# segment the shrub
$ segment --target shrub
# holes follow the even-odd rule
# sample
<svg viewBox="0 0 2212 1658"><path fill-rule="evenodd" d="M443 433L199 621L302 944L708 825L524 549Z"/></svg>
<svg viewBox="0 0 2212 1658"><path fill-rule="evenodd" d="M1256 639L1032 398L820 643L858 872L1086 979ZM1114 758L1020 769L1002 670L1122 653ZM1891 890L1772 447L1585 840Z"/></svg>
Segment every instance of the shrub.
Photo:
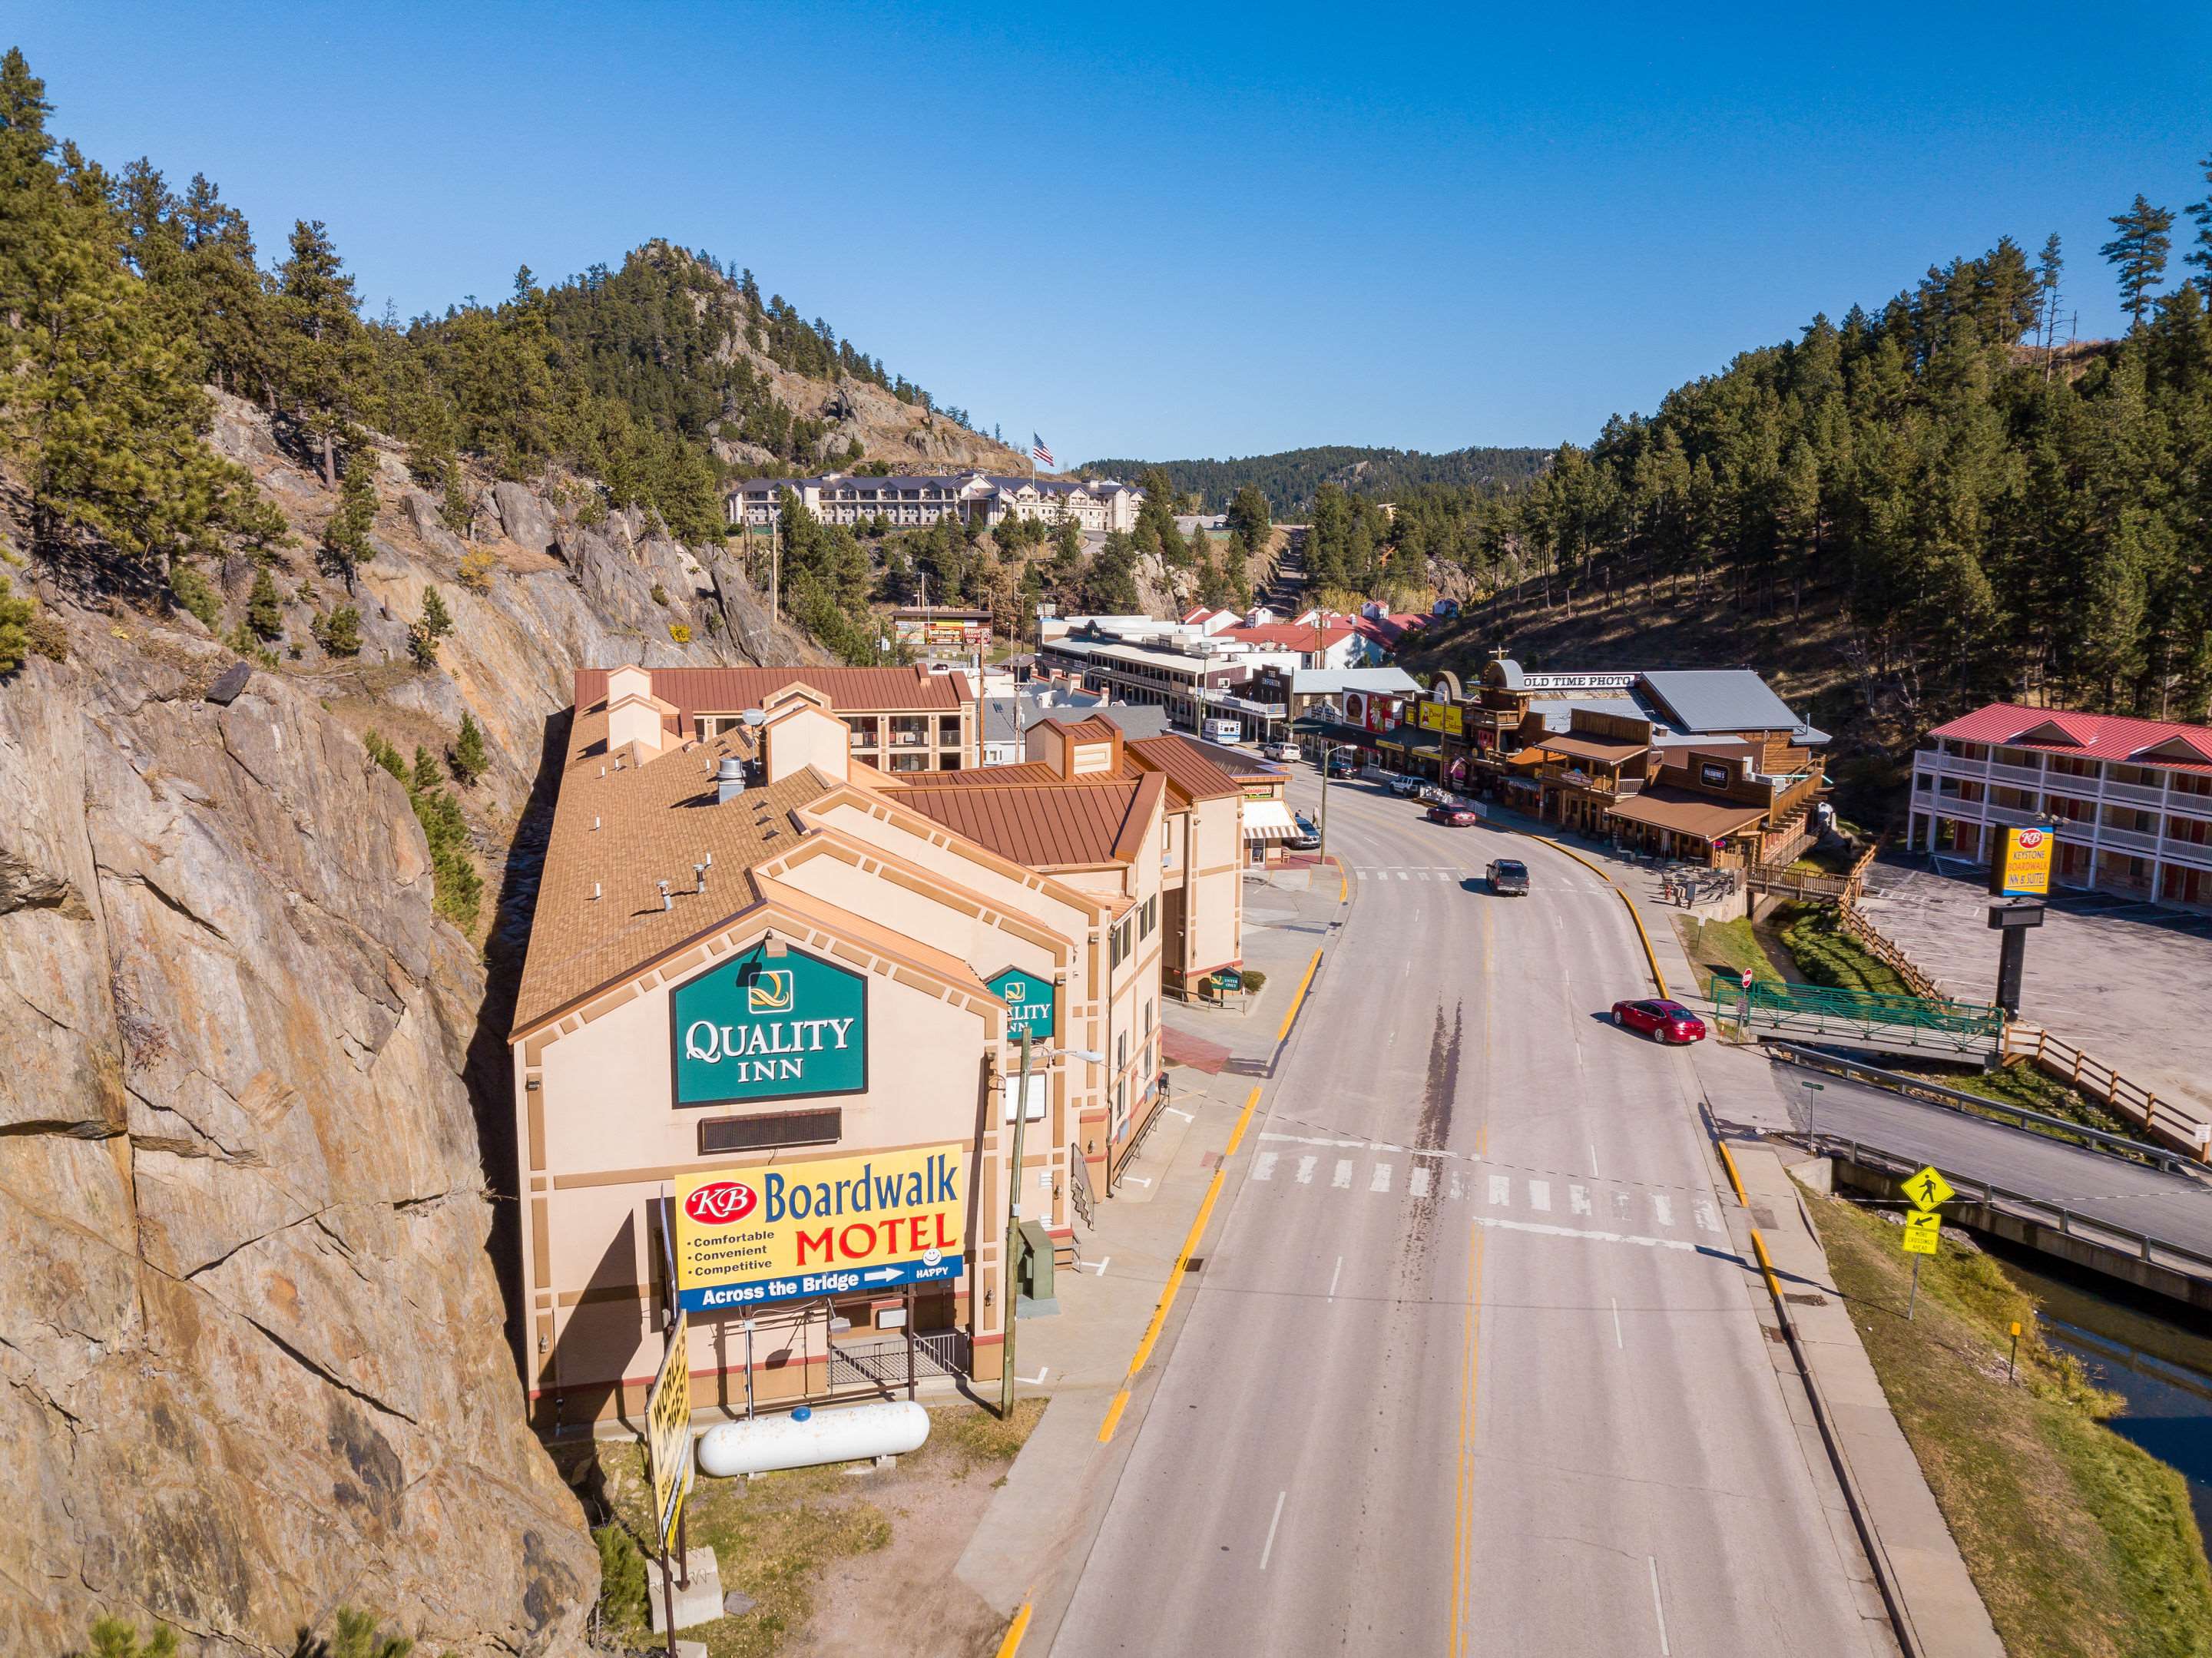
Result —
<svg viewBox="0 0 2212 1658"><path fill-rule="evenodd" d="M497 567L497 557L489 550L478 550L465 555L459 568L458 580L466 590L477 593L488 592L491 585L491 574Z"/></svg>
<svg viewBox="0 0 2212 1658"><path fill-rule="evenodd" d="M18 598L11 596L11 583L5 573L0 573L0 674L11 673L20 667L32 646L31 629L37 607L34 600L27 597Z"/></svg>
<svg viewBox="0 0 2212 1658"><path fill-rule="evenodd" d="M1248 969L1242 971L1242 983L1247 992L1256 993L1263 990L1267 981L1267 975L1264 970Z"/></svg>
<svg viewBox="0 0 2212 1658"><path fill-rule="evenodd" d="M178 1637L174 1629L160 1624L143 1643L136 1624L110 1616L95 1619L91 1631L91 1645L86 1651L71 1658L173 1658L178 1650Z"/></svg>
<svg viewBox="0 0 2212 1658"><path fill-rule="evenodd" d="M409 648L410 656L417 666L427 671L435 666L438 654L438 637L427 621L418 620L410 625L408 632Z"/></svg>
<svg viewBox="0 0 2212 1658"><path fill-rule="evenodd" d="M436 763L424 746L418 745L412 770L396 748L373 728L364 734L363 745L373 760L407 788L410 805L424 833L434 874L433 903L436 913L465 932L474 928L480 911L483 882L470 855L467 823L453 795L441 788Z"/></svg>
<svg viewBox="0 0 2212 1658"><path fill-rule="evenodd" d="M264 641L275 641L283 634L282 601L270 571L265 566L258 572L248 598L246 616L246 625L255 635Z"/></svg>
<svg viewBox="0 0 2212 1658"><path fill-rule="evenodd" d="M688 624L679 623L670 624L669 630L670 636L674 642L680 644L689 644L692 638L692 630Z"/></svg>
<svg viewBox="0 0 2212 1658"><path fill-rule="evenodd" d="M656 604L665 606L669 601L664 585L656 581L650 589L650 597Z"/></svg>
<svg viewBox="0 0 2212 1658"><path fill-rule="evenodd" d="M635 1542L619 1524L610 1524L598 1528L593 1534L598 1546L602 1570L601 1611L607 1625L617 1629L647 1625L649 1618L648 1586L645 1561Z"/></svg>
<svg viewBox="0 0 2212 1658"><path fill-rule="evenodd" d="M364 746L373 760L403 784L409 780L405 762L392 745L373 728L365 733L363 739Z"/></svg>
<svg viewBox="0 0 2212 1658"><path fill-rule="evenodd" d="M455 780L465 786L473 785L488 768L488 757L481 730L465 709L456 741L448 756L448 765Z"/></svg>
<svg viewBox="0 0 2212 1658"><path fill-rule="evenodd" d="M351 657L357 654L361 647L360 614L355 606L341 605L325 616L318 616L311 629L319 643L326 653L334 656Z"/></svg>
<svg viewBox="0 0 2212 1658"><path fill-rule="evenodd" d="M179 562L172 566L169 580L170 592L178 604L211 630L217 629L221 612L220 599L206 578L196 567Z"/></svg>

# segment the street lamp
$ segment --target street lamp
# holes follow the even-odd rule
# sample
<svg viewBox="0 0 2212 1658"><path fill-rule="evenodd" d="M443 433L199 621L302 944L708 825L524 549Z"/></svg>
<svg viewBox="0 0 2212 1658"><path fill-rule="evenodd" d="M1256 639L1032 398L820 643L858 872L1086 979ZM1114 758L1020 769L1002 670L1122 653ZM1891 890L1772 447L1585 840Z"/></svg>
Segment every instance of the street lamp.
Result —
<svg viewBox="0 0 2212 1658"><path fill-rule="evenodd" d="M1015 1120L1008 1185L1008 1209L1003 1243L1004 1278L1001 1291L1001 1311L1005 1327L1002 1345L1002 1382L1000 1413L1002 1419L1010 1419L1014 1394L1018 1294L1015 1280L1015 1243L1018 1236L1019 1205L1023 1178L1022 1161L1033 1051L1030 1032L1025 1027L1021 1036L1019 1080L1015 1102ZM1059 1055L1095 1064L1105 1063L1103 1052L1081 1048L1035 1050L1048 1060Z"/></svg>
<svg viewBox="0 0 2212 1658"><path fill-rule="evenodd" d="M1808 1104L1807 1108L1808 1116L1807 1133L1808 1151L1817 1155L1818 1151L1815 1122L1815 1109L1817 1106L1817 1093L1825 1090L1825 1084L1807 1079L1801 1079L1801 1084L1807 1091Z"/></svg>

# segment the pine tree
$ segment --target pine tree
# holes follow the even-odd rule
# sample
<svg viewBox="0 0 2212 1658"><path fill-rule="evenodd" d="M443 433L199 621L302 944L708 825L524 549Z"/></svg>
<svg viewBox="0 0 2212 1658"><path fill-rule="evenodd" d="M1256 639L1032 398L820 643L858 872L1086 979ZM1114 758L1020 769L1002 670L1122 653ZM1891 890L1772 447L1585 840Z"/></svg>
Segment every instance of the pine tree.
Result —
<svg viewBox="0 0 2212 1658"><path fill-rule="evenodd" d="M157 1624L152 1634L143 1641L137 1625L128 1620L104 1616L95 1620L91 1629L91 1646L80 1658L174 1658L178 1651L178 1635L172 1626Z"/></svg>
<svg viewBox="0 0 2212 1658"><path fill-rule="evenodd" d="M426 586L422 603L422 623L434 640L441 640L452 633L453 627L453 618L439 589L434 586Z"/></svg>
<svg viewBox="0 0 2212 1658"><path fill-rule="evenodd" d="M416 751L410 785L410 788L419 793L430 794L436 793L442 780L442 775L434 759L426 746L418 744Z"/></svg>
<svg viewBox="0 0 2212 1658"><path fill-rule="evenodd" d="M363 353L354 278L346 271L323 222L296 221L290 237L288 255L275 271L276 301L284 335L278 369L295 418L316 449L325 488L337 488L337 452L339 439L354 419L368 365Z"/></svg>
<svg viewBox="0 0 2212 1658"><path fill-rule="evenodd" d="M1247 483L1238 489L1226 513L1226 524L1247 554L1256 556L1266 549L1272 529L1267 499L1256 485Z"/></svg>
<svg viewBox="0 0 2212 1658"><path fill-rule="evenodd" d="M2037 283L2040 342L2047 352L2055 349L2063 263L2060 236L2055 231L2049 235L2039 260Z"/></svg>
<svg viewBox="0 0 2212 1658"><path fill-rule="evenodd" d="M2123 307L2130 315L2132 330L2142 328L2154 291L2163 276L2171 244L2170 232L2175 219L2171 210L2151 205L2140 192L2129 210L2109 220L2120 234L2100 248L2100 255L2116 267Z"/></svg>
<svg viewBox="0 0 2212 1658"><path fill-rule="evenodd" d="M2194 279L2209 304L2212 304L2212 190L2208 190L2206 199L2189 204L2186 210L2197 231L2184 262L2197 268L2203 274ZM2212 155L2198 161L2197 166L2209 187L2212 185Z"/></svg>
<svg viewBox="0 0 2212 1658"><path fill-rule="evenodd" d="M272 641L279 638L283 631L281 599L270 570L264 565L258 572L248 597L245 621L251 632L264 641Z"/></svg>
<svg viewBox="0 0 2212 1658"><path fill-rule="evenodd" d="M342 578L351 592L356 564L374 556L369 537L376 508L376 497L371 473L373 462L366 452L350 457L343 472L338 508L326 525L321 542L323 567L327 574Z"/></svg>
<svg viewBox="0 0 2212 1658"><path fill-rule="evenodd" d="M361 646L360 627L361 618L358 610L351 605L340 605L324 617L319 617L313 629L317 641L331 656L351 657L358 654Z"/></svg>
<svg viewBox="0 0 2212 1658"><path fill-rule="evenodd" d="M31 597L13 598L10 580L4 571L0 571L0 678L15 672L22 664L29 651L29 627L36 610L36 603Z"/></svg>
<svg viewBox="0 0 2212 1658"><path fill-rule="evenodd" d="M488 769L489 761L482 732L469 712L465 710L455 743L448 756L448 763L454 779L465 786L473 785Z"/></svg>

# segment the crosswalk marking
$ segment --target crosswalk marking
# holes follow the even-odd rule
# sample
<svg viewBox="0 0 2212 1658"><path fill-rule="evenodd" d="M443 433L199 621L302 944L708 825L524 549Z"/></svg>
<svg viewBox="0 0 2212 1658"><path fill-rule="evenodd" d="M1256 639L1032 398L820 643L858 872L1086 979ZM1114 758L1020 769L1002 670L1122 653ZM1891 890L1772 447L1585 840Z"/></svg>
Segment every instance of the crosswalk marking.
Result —
<svg viewBox="0 0 2212 1658"><path fill-rule="evenodd" d="M1510 1177L1499 1175L1492 1175L1488 1179L1488 1201L1494 1205L1510 1205L1511 1200L1511 1185Z"/></svg>
<svg viewBox="0 0 2212 1658"><path fill-rule="evenodd" d="M1336 1161L1332 1184L1333 1188L1343 1189L1349 1187L1352 1181L1352 1163L1350 1158L1340 1158Z"/></svg>
<svg viewBox="0 0 2212 1658"><path fill-rule="evenodd" d="M1654 1193L1650 1196L1657 1223L1661 1227L1670 1227L1674 1224L1671 1199L1667 1194Z"/></svg>
<svg viewBox="0 0 2212 1658"><path fill-rule="evenodd" d="M1587 1216L1592 1213L1592 1205L1590 1196L1587 1187L1580 1184L1571 1184L1569 1187L1570 1206L1572 1213Z"/></svg>
<svg viewBox="0 0 2212 1658"><path fill-rule="evenodd" d="M1527 1182L1531 1206L1538 1211L1549 1212L1551 1206L1549 1181L1531 1180Z"/></svg>
<svg viewBox="0 0 2212 1658"><path fill-rule="evenodd" d="M1625 1223L1630 1218L1632 1200L1630 1193L1625 1190L1615 1190L1611 1196L1615 1221Z"/></svg>
<svg viewBox="0 0 2212 1658"><path fill-rule="evenodd" d="M1392 1165L1387 1163L1378 1163L1373 1167L1369 1190L1373 1193L1386 1193L1390 1190Z"/></svg>
<svg viewBox="0 0 2212 1658"><path fill-rule="evenodd" d="M1408 1186L1409 1194L1416 1198L1425 1198L1430 1193L1431 1181L1431 1171L1428 1167L1417 1165L1409 1173Z"/></svg>
<svg viewBox="0 0 2212 1658"><path fill-rule="evenodd" d="M1308 1155L1298 1158L1296 1179L1300 1185L1310 1184L1318 1160L1317 1157Z"/></svg>
<svg viewBox="0 0 2212 1658"><path fill-rule="evenodd" d="M1710 1232L1719 1232L1721 1229L1713 1204L1708 1199L1699 1199L1693 1201L1692 1206L1695 1224L1699 1230Z"/></svg>
<svg viewBox="0 0 2212 1658"><path fill-rule="evenodd" d="M1278 1160L1278 1155L1271 1152L1259 1154L1255 1159L1252 1172L1252 1178L1256 1181L1264 1181L1270 1180Z"/></svg>
<svg viewBox="0 0 2212 1658"><path fill-rule="evenodd" d="M1464 1195L1461 1173L1455 1169L1449 1172L1449 1197L1455 1201L1462 1199Z"/></svg>

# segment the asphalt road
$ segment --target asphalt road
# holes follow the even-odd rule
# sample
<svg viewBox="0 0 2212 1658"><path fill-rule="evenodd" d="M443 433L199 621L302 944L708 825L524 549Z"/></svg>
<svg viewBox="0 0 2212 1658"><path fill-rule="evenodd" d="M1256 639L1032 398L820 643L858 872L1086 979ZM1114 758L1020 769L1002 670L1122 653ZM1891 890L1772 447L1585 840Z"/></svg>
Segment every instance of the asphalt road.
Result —
<svg viewBox="0 0 2212 1658"><path fill-rule="evenodd" d="M1832 1478L1802 1449L1717 1206L1686 1059L1601 1022L1614 999L1650 993L1633 929L1614 894L1560 854L1512 835L1426 824L1411 804L1355 787L1331 790L1331 846L1353 872L1354 902L1231 1175L1233 1199L1193 1283L1169 1357L1141 1384L1131 1416L1136 1434L1051 1649L1057 1655L1307 1654L1854 1655L1894 1650L1855 1603L1844 1547L1821 1508ZM1531 864L1531 896L1494 899L1474 877L1498 854Z"/></svg>
<svg viewBox="0 0 2212 1658"><path fill-rule="evenodd" d="M2202 1253L2212 1254L2212 1193L2200 1180L2160 1171L2066 1145L2063 1141L1912 1100L1877 1087L1771 1061L1768 1072L1778 1108L1774 1116L1802 1129L1806 1121L1805 1080L1820 1083L1815 1125L1824 1135L1844 1136L2063 1205L2076 1212Z"/></svg>

